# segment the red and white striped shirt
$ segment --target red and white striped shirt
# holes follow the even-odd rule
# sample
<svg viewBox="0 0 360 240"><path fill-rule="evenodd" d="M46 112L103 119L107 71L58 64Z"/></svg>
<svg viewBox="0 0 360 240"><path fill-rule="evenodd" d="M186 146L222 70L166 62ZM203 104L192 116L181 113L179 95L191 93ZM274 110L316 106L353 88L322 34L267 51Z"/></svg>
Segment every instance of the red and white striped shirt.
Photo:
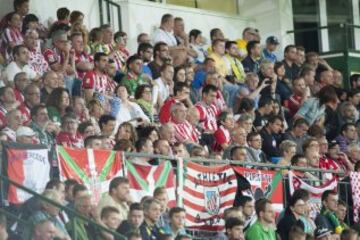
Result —
<svg viewBox="0 0 360 240"><path fill-rule="evenodd" d="M82 52L75 52L75 63L76 65L80 63L81 62L87 62L92 63L93 61L93 60L92 56L87 54L88 53ZM83 80L84 76L85 78L86 72L81 70L77 68L76 69L78 78L82 80Z"/></svg>
<svg viewBox="0 0 360 240"><path fill-rule="evenodd" d="M105 94L108 89L109 91L109 80L107 75L105 74L99 74L94 70L92 71L88 71L85 75L82 83L82 87L85 89L92 89L97 92Z"/></svg>
<svg viewBox="0 0 360 240"><path fill-rule="evenodd" d="M220 113L220 109L213 103L210 105L205 105L205 103L201 102L199 102L195 104L195 106L199 112L200 116L200 123L202 127L205 131L210 131L215 132L217 129L217 117Z"/></svg>
<svg viewBox="0 0 360 240"><path fill-rule="evenodd" d="M31 114L30 110L23 101L23 104L18 107L18 109L21 113L22 117L22 124L26 126L28 126L30 124L31 120Z"/></svg>
<svg viewBox="0 0 360 240"><path fill-rule="evenodd" d="M5 29L2 36L2 52L4 55L8 63L13 59L12 54L12 49L9 44L9 43L13 43L16 46L23 44L23 38L21 33L19 29L11 27L9 27Z"/></svg>
<svg viewBox="0 0 360 240"><path fill-rule="evenodd" d="M49 65L40 51L36 50L29 50L29 67L38 74L42 76L45 72L49 71Z"/></svg>
<svg viewBox="0 0 360 240"><path fill-rule="evenodd" d="M221 146L223 144L230 144L231 142L231 138L229 130L228 130L222 126L220 126L215 132L214 134L215 142L213 146L214 151L218 152L219 151L223 150Z"/></svg>
<svg viewBox="0 0 360 240"><path fill-rule="evenodd" d="M175 137L177 142L181 142L188 141L198 143L199 139L200 133L197 129L186 120L182 123L177 123L173 121L172 121L175 131Z"/></svg>

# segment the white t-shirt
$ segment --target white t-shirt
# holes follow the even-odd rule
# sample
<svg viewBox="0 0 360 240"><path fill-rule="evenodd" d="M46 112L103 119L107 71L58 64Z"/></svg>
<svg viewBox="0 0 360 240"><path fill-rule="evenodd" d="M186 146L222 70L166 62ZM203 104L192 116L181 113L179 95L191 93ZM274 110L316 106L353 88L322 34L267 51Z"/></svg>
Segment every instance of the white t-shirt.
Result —
<svg viewBox="0 0 360 240"><path fill-rule="evenodd" d="M170 47L172 47L177 46L177 42L175 37L173 33L171 32L167 32L160 28L158 28L154 33L153 37L153 41L154 45L159 42L164 42Z"/></svg>
<svg viewBox="0 0 360 240"><path fill-rule="evenodd" d="M137 121L134 119L139 118L140 118L147 122L150 122L149 118L146 116L141 108L137 103L131 102L130 101L129 106L124 106L124 105L120 103L120 107L118 113L116 114L116 118L117 126L115 129L122 123L125 122L132 120L134 120L130 122L135 126L137 125Z"/></svg>
<svg viewBox="0 0 360 240"><path fill-rule="evenodd" d="M169 85L165 84L161 78L160 76L159 78L155 79L155 81L158 87L158 93L160 96L161 101L163 102L169 97L170 93Z"/></svg>
<svg viewBox="0 0 360 240"><path fill-rule="evenodd" d="M14 78L17 73L24 72L26 73L28 78L31 79L37 78L36 77L37 75L35 71L30 68L29 65L26 65L21 68L13 61L5 68L4 75L4 79L7 79L7 81L12 82L14 81Z"/></svg>

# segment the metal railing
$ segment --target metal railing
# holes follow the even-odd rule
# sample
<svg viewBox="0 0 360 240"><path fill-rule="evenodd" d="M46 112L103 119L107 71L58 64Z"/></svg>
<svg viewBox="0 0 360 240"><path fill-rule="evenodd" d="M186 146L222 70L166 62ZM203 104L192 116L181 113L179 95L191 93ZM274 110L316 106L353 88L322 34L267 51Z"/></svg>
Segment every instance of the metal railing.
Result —
<svg viewBox="0 0 360 240"><path fill-rule="evenodd" d="M114 24L113 28L118 30L119 31L123 30L122 29L122 23L121 6L117 3L114 2L110 0L99 0L100 21L101 25L105 23ZM117 15L117 19L116 20L115 14ZM105 14L104 12L105 9ZM104 19L105 16L105 21Z"/></svg>
<svg viewBox="0 0 360 240"><path fill-rule="evenodd" d="M62 205L54 201L39 194L34 191L23 186L17 183L2 175L0 175L0 184L4 183L11 185L13 185L18 188L30 194L34 197L38 198L38 199L58 208L63 211L75 218L72 222L72 229L75 229L75 225L77 220L81 220L85 222L100 231L104 231L105 232L113 235L116 239L123 240L127 240L124 236L105 227L83 215L71 208ZM33 223L23 219L20 217L15 215L9 211L7 211L5 206L1 206L0 212L13 219L20 222L30 228L31 233L33 229ZM70 234L71 239L75 240L77 239L75 230L68 234ZM30 234L27 239L32 240L32 234ZM0 203L3 205L3 201Z"/></svg>

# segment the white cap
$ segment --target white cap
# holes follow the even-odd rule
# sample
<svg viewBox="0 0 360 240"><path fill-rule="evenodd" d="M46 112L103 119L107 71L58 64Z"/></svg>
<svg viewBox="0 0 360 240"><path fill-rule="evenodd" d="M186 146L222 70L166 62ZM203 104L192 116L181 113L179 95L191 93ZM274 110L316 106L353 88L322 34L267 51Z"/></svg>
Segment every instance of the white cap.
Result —
<svg viewBox="0 0 360 240"><path fill-rule="evenodd" d="M20 126L16 131L16 137L27 136L35 136L36 134L31 128L24 126Z"/></svg>

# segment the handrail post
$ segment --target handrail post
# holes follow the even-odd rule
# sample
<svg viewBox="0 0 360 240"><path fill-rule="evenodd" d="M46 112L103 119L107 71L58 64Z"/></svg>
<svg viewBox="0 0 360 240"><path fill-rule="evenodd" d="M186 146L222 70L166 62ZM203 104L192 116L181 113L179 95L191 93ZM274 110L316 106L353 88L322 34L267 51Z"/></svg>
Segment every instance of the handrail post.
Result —
<svg viewBox="0 0 360 240"><path fill-rule="evenodd" d="M183 195L184 173L184 159L182 158L176 158L177 164L176 175L178 188L177 189L177 206L179 207L183 207Z"/></svg>

